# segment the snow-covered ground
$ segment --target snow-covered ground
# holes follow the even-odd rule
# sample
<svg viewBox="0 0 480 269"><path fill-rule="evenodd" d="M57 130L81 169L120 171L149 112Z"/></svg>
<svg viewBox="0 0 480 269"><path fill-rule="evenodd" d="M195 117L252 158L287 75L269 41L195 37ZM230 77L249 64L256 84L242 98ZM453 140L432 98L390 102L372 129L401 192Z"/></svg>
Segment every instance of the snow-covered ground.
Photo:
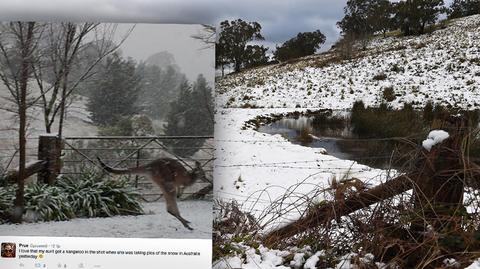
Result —
<svg viewBox="0 0 480 269"><path fill-rule="evenodd" d="M165 203L161 202L151 203L145 203L144 206L145 215L133 216L118 216L110 218L80 218L67 221L37 223L15 224L8 224L0 225L0 235L5 236L38 236L83 237L107 237L130 238L167 238L190 239L210 239L212 232L212 203L208 201L192 201L179 201L178 205L181 213L184 218L190 221L193 231L187 229L175 218L167 213Z"/></svg>
<svg viewBox="0 0 480 269"><path fill-rule="evenodd" d="M290 203L301 209L305 207L305 199L296 200L297 196L310 195L320 188L327 188L333 179L340 180L344 178L360 178L367 184L374 185L385 179L385 171L368 167L349 160L341 160L327 154L323 149L311 148L293 144L279 135L271 135L258 132L249 128L243 129L245 122L261 115L286 113L299 110L294 108L286 109L232 109L220 109L217 114L215 133L216 160L214 166L214 175L215 181L214 192L217 197L223 200L235 199L244 205L244 209L257 215L265 214L264 209L272 202L282 197L294 187ZM284 224L298 217L300 213L295 210L270 224L275 226ZM317 200L324 197L316 197Z"/></svg>
<svg viewBox="0 0 480 269"><path fill-rule="evenodd" d="M243 205L243 209L257 216L268 216L271 202L288 193L287 203L297 203L299 211L291 212L267 226L267 230L298 218L305 200L298 197L313 195L315 189L329 186L330 180L355 177L372 186L386 179L385 171L375 169L347 160L341 160L323 153L322 149L305 147L292 144L280 136L260 133L244 123L259 116L265 116L309 109L350 109L354 101L361 100L367 105L376 105L385 101L382 94L385 89L393 89L396 99L389 104L394 107L402 107L404 103L411 102L419 108L429 101L470 109L478 108L480 103L480 14L448 22L447 27L429 34L413 37L374 38L367 49L351 60L342 60L333 52L307 57L295 63L272 65L227 76L216 83L217 107L215 133L216 159L214 175L215 181L215 195L222 200L234 200ZM214 268L285 268L284 263L288 254L279 250L243 247L244 255L233 256L217 262ZM298 264L289 264L294 268L316 268L314 261L302 260L302 252L292 251L298 259ZM358 268L349 263L349 255L336 268ZM321 253L308 253L309 258L318 259ZM367 253L362 259L374 259Z"/></svg>
<svg viewBox="0 0 480 269"><path fill-rule="evenodd" d="M247 104L252 106L269 108L274 107L331 108L338 109L349 108L357 100L363 100L367 105L377 104L382 101L382 91L391 86L397 96L391 105L400 106L406 102L415 102L420 105L429 100L439 103L445 103L468 108L478 107L480 100L480 15L450 21L448 28L419 36L382 38L374 39L365 51L352 60L340 60L333 51L322 55L308 57L297 63L283 65L279 64L246 71L239 74L231 75L219 81L216 86L218 105L224 107L241 107Z"/></svg>

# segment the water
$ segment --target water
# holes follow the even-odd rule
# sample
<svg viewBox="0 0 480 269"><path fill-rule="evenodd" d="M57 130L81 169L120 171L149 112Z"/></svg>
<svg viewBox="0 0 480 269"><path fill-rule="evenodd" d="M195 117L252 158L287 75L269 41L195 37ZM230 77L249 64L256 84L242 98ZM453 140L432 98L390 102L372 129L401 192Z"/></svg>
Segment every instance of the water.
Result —
<svg viewBox="0 0 480 269"><path fill-rule="evenodd" d="M291 118L287 117L267 125L261 126L257 131L273 135L279 134L286 138L292 143L314 148L322 148L326 149L328 154L341 159L352 160L373 167L383 169L396 166L391 163L393 153L398 143L391 141L375 140L363 139L357 136L354 132L353 126L351 126L348 112L338 112L334 114L335 121L331 122L332 117L323 118L319 119L314 116L302 116L295 118ZM310 134L306 136L305 130Z"/></svg>

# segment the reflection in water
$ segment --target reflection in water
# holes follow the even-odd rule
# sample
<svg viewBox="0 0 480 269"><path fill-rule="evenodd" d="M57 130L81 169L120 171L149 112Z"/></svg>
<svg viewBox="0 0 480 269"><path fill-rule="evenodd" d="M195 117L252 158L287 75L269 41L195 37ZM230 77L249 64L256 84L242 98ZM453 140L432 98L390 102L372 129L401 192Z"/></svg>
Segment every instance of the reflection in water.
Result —
<svg viewBox="0 0 480 269"><path fill-rule="evenodd" d="M357 162L377 168L395 168L396 165L391 163L393 151L399 146L399 142L388 140L373 140L360 138L355 134L351 125L348 112L339 112L332 117L302 116L295 118L285 118L267 125L261 126L257 131L270 134L279 134L288 139L293 143L315 148L324 148L331 155L341 159L355 160Z"/></svg>

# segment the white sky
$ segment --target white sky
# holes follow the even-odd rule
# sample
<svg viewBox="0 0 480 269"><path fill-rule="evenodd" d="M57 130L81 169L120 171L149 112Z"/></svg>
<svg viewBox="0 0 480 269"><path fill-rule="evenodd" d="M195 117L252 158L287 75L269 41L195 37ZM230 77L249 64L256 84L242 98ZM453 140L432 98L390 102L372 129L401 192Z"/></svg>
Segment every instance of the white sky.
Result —
<svg viewBox="0 0 480 269"><path fill-rule="evenodd" d="M182 72L186 74L189 80L193 81L201 73L212 83L214 79L214 47L206 48L205 43L191 37L205 31L202 25L191 25L185 24L181 25L165 24L156 24L140 23L135 25L133 32L129 35L120 48L124 56L129 56L138 61L145 60L153 54L163 51L168 51L173 55L177 64L181 69ZM132 28L133 24L118 24L117 32L121 37Z"/></svg>

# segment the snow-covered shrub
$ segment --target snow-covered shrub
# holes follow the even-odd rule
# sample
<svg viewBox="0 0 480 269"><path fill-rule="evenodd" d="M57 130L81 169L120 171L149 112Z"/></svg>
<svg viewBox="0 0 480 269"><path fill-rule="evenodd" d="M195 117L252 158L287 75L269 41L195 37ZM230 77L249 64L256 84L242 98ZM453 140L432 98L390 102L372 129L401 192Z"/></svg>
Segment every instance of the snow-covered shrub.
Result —
<svg viewBox="0 0 480 269"><path fill-rule="evenodd" d="M78 217L109 217L117 215L133 215L144 214L138 198L139 196L128 182L129 181L123 179L115 180L108 178L104 178L99 174L92 171L85 170L80 174L75 176L61 177L53 186L41 183L32 183L27 185L25 189L25 201L26 219L29 221L60 221L67 220ZM8 213L12 210L15 197L15 186L8 187L0 187L0 222L8 222Z"/></svg>
<svg viewBox="0 0 480 269"><path fill-rule="evenodd" d="M387 75L384 73L380 73L376 75L373 77L373 80L385 80L387 79Z"/></svg>
<svg viewBox="0 0 480 269"><path fill-rule="evenodd" d="M104 178L99 174L85 169L80 175L74 176L65 176L59 179L57 184L64 192L78 217L108 217L116 215L136 215L144 213L138 199L139 195L129 183L127 180L121 179L115 180L108 178Z"/></svg>
<svg viewBox="0 0 480 269"><path fill-rule="evenodd" d="M213 224L213 240L214 244L213 249L213 256L214 260L218 260L224 257L235 254L241 254L244 250L244 245L249 245L254 248L258 248L258 237L255 241L255 233L259 231L258 223L251 213L242 211L241 206L234 201L227 203L219 201L216 201L214 205L215 213Z"/></svg>
<svg viewBox="0 0 480 269"><path fill-rule="evenodd" d="M52 186L44 184L29 184L25 190L25 199L26 203L25 210L28 212L32 212L35 216L35 220L48 221L58 221L67 220L76 216L69 200L63 189L57 186Z"/></svg>
<svg viewBox="0 0 480 269"><path fill-rule="evenodd" d="M0 187L0 223L7 221L7 212L12 209L15 196L15 189L12 187Z"/></svg>

